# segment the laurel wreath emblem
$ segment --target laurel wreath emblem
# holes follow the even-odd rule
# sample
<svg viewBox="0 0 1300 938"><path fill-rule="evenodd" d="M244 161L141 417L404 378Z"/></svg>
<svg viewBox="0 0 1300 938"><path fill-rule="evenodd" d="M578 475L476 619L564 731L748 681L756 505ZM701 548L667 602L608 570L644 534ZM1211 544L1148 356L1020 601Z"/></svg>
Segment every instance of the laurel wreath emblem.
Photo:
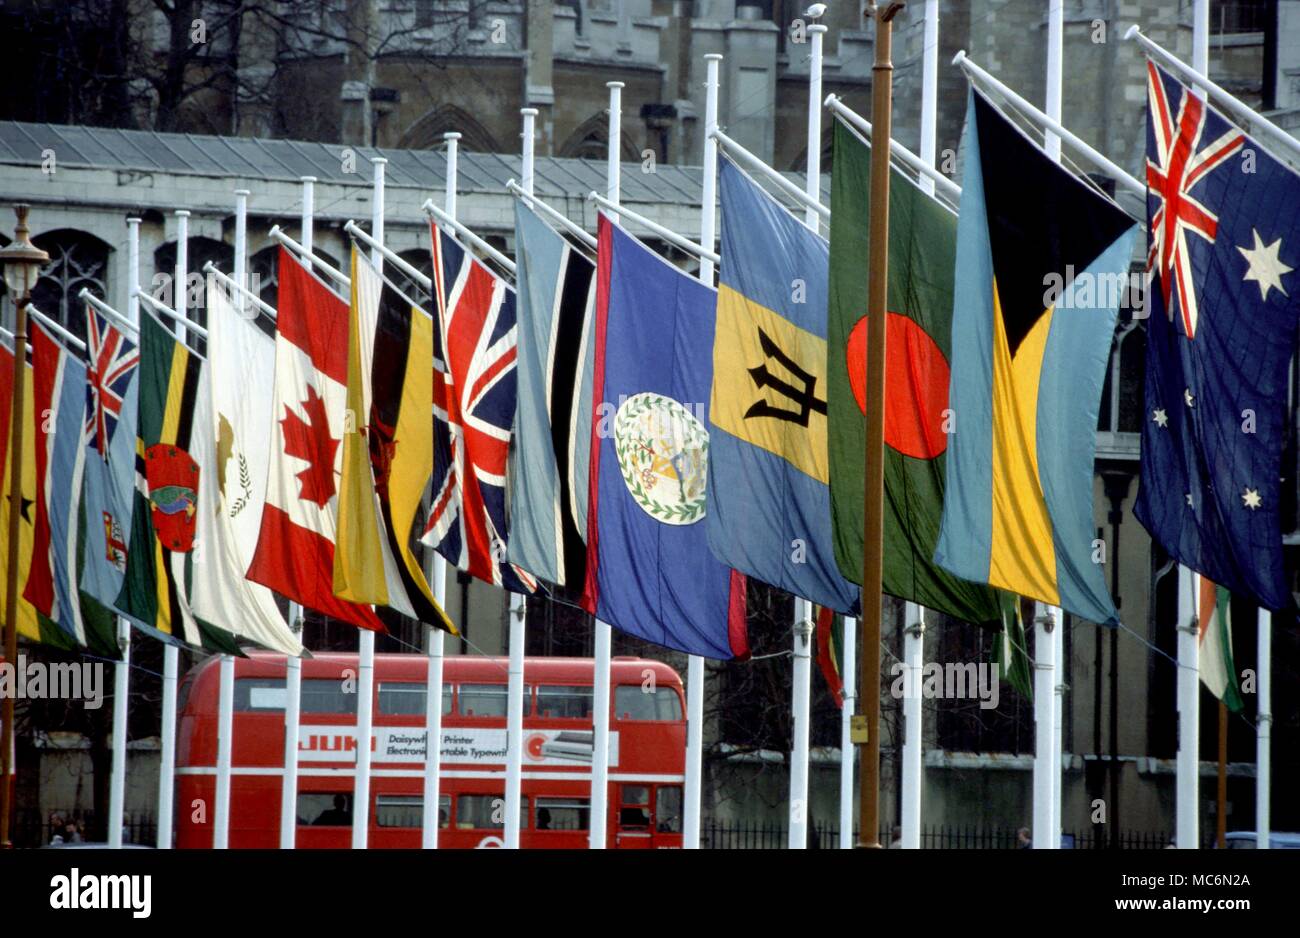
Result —
<svg viewBox="0 0 1300 938"><path fill-rule="evenodd" d="M228 517L234 518L246 507L252 497L251 482L251 474L245 456L241 453L238 458L239 462L239 483L244 493L232 502Z"/></svg>
<svg viewBox="0 0 1300 938"><path fill-rule="evenodd" d="M705 495L709 443L707 431L699 419L680 403L667 396L646 392L630 396L619 407L614 420L615 451L626 486L636 503L655 519L667 524L686 525L696 523L705 516Z"/></svg>

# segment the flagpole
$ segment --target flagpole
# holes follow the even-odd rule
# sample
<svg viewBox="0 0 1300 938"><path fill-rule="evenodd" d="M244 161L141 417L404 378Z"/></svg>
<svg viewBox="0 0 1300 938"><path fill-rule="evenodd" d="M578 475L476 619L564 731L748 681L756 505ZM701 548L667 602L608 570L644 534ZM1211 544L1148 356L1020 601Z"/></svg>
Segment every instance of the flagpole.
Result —
<svg viewBox="0 0 1300 938"><path fill-rule="evenodd" d="M227 654L221 654L219 661L218 713L216 792L214 815L213 849L227 849L229 845L229 833L233 740L234 657Z"/></svg>
<svg viewBox="0 0 1300 938"><path fill-rule="evenodd" d="M1200 577L1189 568L1178 565L1177 700L1178 722L1178 747L1176 759L1176 808L1175 841L1178 849L1198 849L1199 843L1199 665L1198 616Z"/></svg>
<svg viewBox="0 0 1300 938"><path fill-rule="evenodd" d="M852 744L851 729L856 700L856 655L857 619L845 616L842 633L842 696L840 746L841 761L840 767L839 849L851 849L853 845L853 792L855 748Z"/></svg>
<svg viewBox="0 0 1300 938"><path fill-rule="evenodd" d="M124 806L126 763L126 746L131 640L130 627L126 617L117 616L117 640L122 659L115 665L112 734L113 743L110 782L109 805L106 839L110 848L117 849L121 847ZM128 285L127 315L132 324L139 325L139 236L140 218L130 216L127 220L128 230Z"/></svg>
<svg viewBox="0 0 1300 938"><path fill-rule="evenodd" d="M1035 603L1035 658L1034 689L1035 751L1032 782L1033 790L1031 835L1033 849L1056 849L1059 845L1059 839L1054 840L1051 834L1055 827L1053 804L1056 788L1053 774L1059 775L1060 766L1059 749L1053 749L1055 714L1055 665L1056 645L1053 634L1055 622L1050 605Z"/></svg>
<svg viewBox="0 0 1300 938"><path fill-rule="evenodd" d="M939 9L939 0L925 0L924 19L924 32L922 56L922 94L919 157L927 165L933 168L936 160ZM922 190L932 196L936 193L933 179L924 174L920 174L918 182ZM906 824L904 830L904 843L906 847Z"/></svg>
<svg viewBox="0 0 1300 938"><path fill-rule="evenodd" d="M427 662L426 681L426 754L423 781L422 820L422 849L437 849L441 824L440 807L442 710L445 652L445 631L431 624L428 628L426 647ZM425 570L437 605L445 610L446 594L446 559L431 547L426 554ZM443 135L449 151L445 184L445 203L447 212L454 217L456 207L457 169L456 153L459 134L452 132Z"/></svg>
<svg viewBox="0 0 1300 938"><path fill-rule="evenodd" d="M1218 702L1218 740L1216 842L1218 849L1226 849L1227 770L1228 710L1225 701L1221 698ZM1234 682L1235 676L1229 675L1229 680Z"/></svg>
<svg viewBox="0 0 1300 938"><path fill-rule="evenodd" d="M1270 610L1260 609L1257 616L1258 640L1257 694L1258 702L1257 726L1256 799L1256 849L1269 849L1271 832L1270 827L1271 715L1271 660L1272 614Z"/></svg>
<svg viewBox="0 0 1300 938"><path fill-rule="evenodd" d="M351 845L353 849L365 849L368 845L370 810L370 781L374 706L375 631L361 628L359 636L359 662L357 678L357 753L354 790ZM384 189L386 158L372 157L373 172L371 233L376 242L382 242L384 235ZM370 261L378 269L382 268L383 256L377 247L372 247Z"/></svg>
<svg viewBox="0 0 1300 938"><path fill-rule="evenodd" d="M796 595L793 606L792 641L792 747L791 751L788 808L788 849L805 849L808 844L808 817L811 675L812 603ZM810 60L805 187L806 196L815 203L820 199L821 109L822 63L825 25L816 23L807 27L810 43ZM815 233L819 233L821 215L809 205L805 210L805 224ZM702 244L707 249L712 250L712 236Z"/></svg>
<svg viewBox="0 0 1300 938"><path fill-rule="evenodd" d="M901 805L901 846L906 849L920 849L920 836L923 762L922 757L923 731L923 710L920 690L923 664L925 625L923 608L918 604L909 601L905 605L904 640L905 693L903 702L904 735L902 764Z"/></svg>
<svg viewBox="0 0 1300 938"><path fill-rule="evenodd" d="M286 681L285 724L283 744L284 773L282 779L280 815L280 849L294 849L296 842L297 815L296 806L298 790L299 763L298 750L301 713L301 693L302 661L300 657L286 657ZM313 247L314 185L317 179L313 176L302 176L301 244L309 254ZM289 624L291 631L301 632L303 623L303 610L301 604L290 601L289 606Z"/></svg>
<svg viewBox="0 0 1300 938"><path fill-rule="evenodd" d="M1061 841L1062 813L1062 787L1063 715L1065 676L1063 614L1058 605L1047 608L1051 623L1050 637L1053 647L1053 665L1051 693L1049 699L1051 707L1051 736L1050 747L1052 791L1050 804L1051 820L1048 830L1049 842L1046 846L1050 849L1059 849ZM1048 34L1044 112L1054 123L1061 124L1062 112L1063 48L1064 19L1063 0L1050 0L1048 14ZM1061 157L1061 138L1048 128L1044 137L1045 152L1059 164Z"/></svg>
<svg viewBox="0 0 1300 938"><path fill-rule="evenodd" d="M508 698L507 703L507 737L504 836L504 848L521 849L521 826L523 743L523 721L525 682L524 678L527 600L523 593L509 592ZM524 186L531 191L534 172L535 122L537 109L525 108L520 110L523 118L522 153Z"/></svg>
<svg viewBox="0 0 1300 938"><path fill-rule="evenodd" d="M1178 849L1198 849L1200 844L1199 826L1200 658L1199 623L1201 576L1189 568L1178 565L1178 653L1177 706L1179 722L1178 745L1176 760L1176 811L1175 838ZM1208 0L1195 0L1193 11L1193 33L1192 54L1194 69L1200 76L1208 76Z"/></svg>
<svg viewBox="0 0 1300 938"><path fill-rule="evenodd" d="M163 670L158 809L158 823L156 835L156 848L165 849L172 847L174 804L174 783L179 649L167 642L163 647ZM176 214L178 226L176 264L174 278L174 303L177 311L184 315L187 301L186 286L188 263L188 211L178 210ZM237 241L238 237L238 212L237 208ZM184 341L184 329L180 339Z"/></svg>
<svg viewBox="0 0 1300 938"><path fill-rule="evenodd" d="M860 656L860 691L865 705L857 736L863 751L860 782L859 848L879 848L880 716L880 655L883 573L883 480L884 412L888 259L890 146L882 145L871 148L869 251L868 272L868 341L865 384L866 418L862 600L862 646ZM904 4L894 2L869 8L876 18L872 118L876 139L887 143L892 137L892 21Z"/></svg>
<svg viewBox="0 0 1300 938"><path fill-rule="evenodd" d="M609 739L611 706L612 628L608 623L594 618L593 706L593 752L589 820L589 849L598 850L607 848L608 824L608 787ZM609 136L607 154L607 195L617 202L621 188L621 96L622 82L611 82L607 84L609 96ZM531 174L525 182L527 196L534 195Z"/></svg>

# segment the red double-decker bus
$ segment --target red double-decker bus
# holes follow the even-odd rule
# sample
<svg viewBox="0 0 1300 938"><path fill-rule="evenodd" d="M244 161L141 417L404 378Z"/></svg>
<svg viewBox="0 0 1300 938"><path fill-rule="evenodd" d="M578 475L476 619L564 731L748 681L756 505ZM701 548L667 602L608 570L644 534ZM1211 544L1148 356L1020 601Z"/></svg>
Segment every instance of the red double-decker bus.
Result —
<svg viewBox="0 0 1300 938"><path fill-rule="evenodd" d="M682 682L678 674L660 661L616 657L612 663L607 845L618 848L680 847L685 735ZM592 745L593 660L568 658L528 658L526 662L520 845L525 848L584 848L588 842ZM438 846L454 849L502 845L506 739L507 661L503 658L448 656L444 664ZM350 847L356 754L357 654L321 654L302 662L296 844L305 848ZM368 845L379 848L420 847L423 804L427 659L419 654L376 655ZM271 848L278 847L283 773L286 658L256 651L235 662L234 721L229 846ZM180 685L177 757L177 846L184 848L211 847L216 774L219 667L215 656L194 668Z"/></svg>

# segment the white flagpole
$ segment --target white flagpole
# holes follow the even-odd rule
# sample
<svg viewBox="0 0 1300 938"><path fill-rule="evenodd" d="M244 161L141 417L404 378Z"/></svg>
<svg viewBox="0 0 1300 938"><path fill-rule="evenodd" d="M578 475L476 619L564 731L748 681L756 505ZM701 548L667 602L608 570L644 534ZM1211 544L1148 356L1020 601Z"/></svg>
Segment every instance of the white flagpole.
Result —
<svg viewBox="0 0 1300 938"><path fill-rule="evenodd" d="M302 662L300 657L286 657L286 684L285 725L283 747L284 772L282 778L280 818L280 849L294 849L296 843L298 778L299 772L298 744L301 713L301 690ZM301 243L307 252L312 252L315 176L304 176L299 178L302 183ZM289 602L289 624L292 631L302 630L303 610L299 603Z"/></svg>
<svg viewBox="0 0 1300 938"><path fill-rule="evenodd" d="M522 766L523 760L522 746L525 684L524 675L527 600L525 594L510 592L509 597L509 626L506 778L504 832L504 846L508 849L521 849ZM520 110L523 118L522 150L524 186L531 192L533 177L536 108L525 108Z"/></svg>
<svg viewBox="0 0 1300 938"><path fill-rule="evenodd" d="M854 763L856 749L851 740L851 727L856 701L856 645L857 619L845 617L843 623L841 674L843 702L841 713L840 749L841 753L839 845L841 849L853 849L854 789Z"/></svg>
<svg viewBox="0 0 1300 938"><path fill-rule="evenodd" d="M608 779L611 706L612 626L596 618L593 622L594 635L593 690L593 752L589 820L589 849L598 850L607 848L608 826ZM609 137L607 153L607 196L617 203L621 189L621 92L623 82L608 82L607 86L609 93ZM526 184L529 196L533 192L531 178Z"/></svg>
<svg viewBox="0 0 1300 938"><path fill-rule="evenodd" d="M229 845L229 833L233 737L234 656L222 654L219 663L218 738L216 789L216 799L214 815L213 849L227 849Z"/></svg>
<svg viewBox="0 0 1300 938"><path fill-rule="evenodd" d="M368 834L370 814L370 777L372 758L371 746L373 733L374 699L375 633L369 629L361 629L359 636L359 663L357 679L357 753L354 790L351 845L353 849L365 849L368 845ZM372 156L373 172L371 235L378 242L382 242L384 229L384 183L386 159ZM378 248L372 248L371 261L377 268L382 267L383 257Z"/></svg>
<svg viewBox="0 0 1300 938"><path fill-rule="evenodd" d="M179 650L173 645L164 643L161 723L160 732L161 740L159 774L158 817L156 844L158 849L169 849L172 845L174 814L174 784ZM186 307L186 285L188 262L188 212L177 210L178 234L174 297L176 311L184 314Z"/></svg>
<svg viewBox="0 0 1300 938"><path fill-rule="evenodd" d="M702 814L703 737L705 666L702 656L692 655L688 657L687 694L687 733L683 817L683 846L687 849L699 849ZM717 143L712 134L717 128L719 69L723 56L717 53L705 54L706 66L706 96L702 180L701 243L711 252L715 240ZM711 286L714 278L714 264L706 256L700 259L699 279Z"/></svg>
<svg viewBox="0 0 1300 938"><path fill-rule="evenodd" d="M923 773L922 756L923 734L923 713L921 691L925 626L923 607L909 601L905 606L904 642L905 692L903 701L904 723L901 798L901 847L909 849L920 849L920 834Z"/></svg>
<svg viewBox="0 0 1300 938"><path fill-rule="evenodd" d="M1063 695L1065 676L1063 615L1058 606L1047 607L1047 613L1051 620L1052 661L1055 669L1048 702L1051 708L1051 775L1052 791L1050 803L1051 817L1047 832L1051 849L1058 849L1061 841L1063 720ZM1048 12L1048 40L1046 54L1046 87L1044 111L1053 122L1060 123L1062 114L1064 0L1050 0ZM1048 155L1058 163L1061 158L1061 138L1050 130L1045 131L1044 146ZM1032 836L1036 843L1042 838L1036 825Z"/></svg>
<svg viewBox="0 0 1300 938"><path fill-rule="evenodd" d="M1192 67L1198 73L1208 79L1209 38L1209 0L1194 0L1192 17L1193 23Z"/></svg>
<svg viewBox="0 0 1300 938"><path fill-rule="evenodd" d="M805 849L808 845L808 787L810 732L812 605L806 598L794 597L794 611L792 661L792 720L793 728L788 815L788 849Z"/></svg>
<svg viewBox="0 0 1300 938"><path fill-rule="evenodd" d="M937 96L938 60L939 0L925 0L922 66L922 95L919 157L929 166L935 166L937 143ZM935 191L934 180L924 174L919 175L919 184L923 191L933 196Z"/></svg>
<svg viewBox="0 0 1300 938"><path fill-rule="evenodd" d="M429 625L427 638L426 707L426 752L422 809L422 849L437 849L441 817L439 813L441 760L442 704L444 681L445 631ZM429 549L426 570L435 600L441 609L446 607L446 560L435 550ZM448 164L445 185L445 203L447 212L454 217L457 180L457 166L456 155L459 133L445 133L444 137L448 148Z"/></svg>
<svg viewBox="0 0 1300 938"><path fill-rule="evenodd" d="M1053 800L1055 792L1053 773L1059 773L1059 750L1053 750L1055 663L1055 643L1049 628L1053 622L1048 605L1037 603L1035 612L1035 674L1034 689L1035 753L1033 767L1033 814L1031 830L1032 845L1036 849L1055 849L1060 845L1049 835L1054 828Z"/></svg>
<svg viewBox="0 0 1300 938"><path fill-rule="evenodd" d="M1257 687L1258 707L1257 724L1256 809L1256 849L1268 849L1270 838L1270 782L1271 760L1271 660L1272 612L1261 608L1258 613L1258 650Z"/></svg>
<svg viewBox="0 0 1300 938"><path fill-rule="evenodd" d="M122 834L125 790L127 727L131 638L130 627L126 618L119 616L117 620L117 639L122 658L115 666L114 679L114 703L112 729L113 750L112 755L107 833L108 846L115 849L122 847ZM130 216L127 220L128 230L128 267L127 312L131 323L139 323L139 303L137 291L139 284L139 234L140 218Z"/></svg>
<svg viewBox="0 0 1300 938"><path fill-rule="evenodd" d="M810 744L812 603L805 599L795 596L793 609L792 646L792 749L791 753L788 810L788 849L806 849L808 842L808 822L809 750ZM823 41L828 27L818 22L807 27L810 45L809 87L806 152L805 193L815 203L820 201L821 102ZM815 233L819 232L820 214L809 205L805 210L805 224ZM707 240L702 237L703 248L713 250L713 240L711 232ZM712 215L711 203L706 209Z"/></svg>
<svg viewBox="0 0 1300 938"><path fill-rule="evenodd" d="M1198 620L1200 577L1189 568L1178 565L1178 652L1177 703L1179 726L1176 766L1176 809L1175 842L1178 849L1197 849L1199 845L1199 650Z"/></svg>

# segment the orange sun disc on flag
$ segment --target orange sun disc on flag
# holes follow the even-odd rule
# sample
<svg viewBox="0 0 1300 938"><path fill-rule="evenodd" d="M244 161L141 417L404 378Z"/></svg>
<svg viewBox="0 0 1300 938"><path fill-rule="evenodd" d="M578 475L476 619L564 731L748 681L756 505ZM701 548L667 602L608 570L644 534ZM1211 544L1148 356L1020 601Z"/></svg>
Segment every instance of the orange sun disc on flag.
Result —
<svg viewBox="0 0 1300 938"><path fill-rule="evenodd" d="M946 450L949 441L944 429L949 393L950 366L936 343L915 321L901 314L889 312L886 319L886 387L884 427L885 443L900 454L919 459L934 459ZM848 339L846 357L851 388L859 409L865 413L865 359L867 344L866 319L864 315L854 326Z"/></svg>

